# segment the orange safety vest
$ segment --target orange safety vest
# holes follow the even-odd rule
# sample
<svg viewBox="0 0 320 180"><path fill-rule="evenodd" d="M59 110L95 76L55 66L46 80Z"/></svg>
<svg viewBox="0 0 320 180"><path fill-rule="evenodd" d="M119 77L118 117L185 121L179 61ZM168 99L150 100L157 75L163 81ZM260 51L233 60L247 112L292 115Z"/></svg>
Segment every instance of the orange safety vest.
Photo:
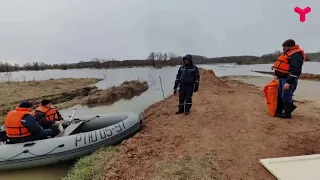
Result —
<svg viewBox="0 0 320 180"><path fill-rule="evenodd" d="M14 110L10 111L7 115L5 119L5 127L7 136L12 138L16 138L25 137L31 135L31 132L25 127L23 125L21 121L23 117L23 116L27 114L32 115L32 114L28 108L20 108L18 107Z"/></svg>
<svg viewBox="0 0 320 180"><path fill-rule="evenodd" d="M39 111L45 113L45 118L46 120L50 120L54 121L59 119L56 109L53 106L49 108L41 105L38 105L40 106L35 109L36 114L38 110Z"/></svg>
<svg viewBox="0 0 320 180"><path fill-rule="evenodd" d="M302 54L305 62L305 54L303 50L298 46L300 45L295 45L297 46L291 47L289 51L285 53L281 53L276 61L273 66L273 70L281 72L287 74L289 74L290 69L289 60L292 56L294 54L299 52L303 53Z"/></svg>

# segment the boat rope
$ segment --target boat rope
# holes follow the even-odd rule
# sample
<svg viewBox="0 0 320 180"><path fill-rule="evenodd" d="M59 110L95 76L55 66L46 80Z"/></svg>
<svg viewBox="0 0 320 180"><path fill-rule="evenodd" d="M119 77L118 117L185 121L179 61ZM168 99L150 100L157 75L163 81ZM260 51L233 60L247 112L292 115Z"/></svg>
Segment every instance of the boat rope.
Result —
<svg viewBox="0 0 320 180"><path fill-rule="evenodd" d="M55 150L59 148L61 148L65 146L64 144L60 144L60 145L54 148L50 151L46 153L40 155L32 153L28 150L28 153L35 156L41 156L49 154Z"/></svg>
<svg viewBox="0 0 320 180"><path fill-rule="evenodd" d="M22 151L22 152L10 158L4 158L0 157L0 159L5 160L9 160L14 158L26 152L24 151Z"/></svg>
<svg viewBox="0 0 320 180"><path fill-rule="evenodd" d="M19 156L19 155L28 153L34 156L41 156L46 155L50 153L59 148L61 148L65 146L64 144L60 144L60 145L54 148L50 151L46 153L39 155L35 154L31 152L27 149L23 151L12 157L8 158L4 158L0 157L0 159L5 160L10 160L14 158Z"/></svg>

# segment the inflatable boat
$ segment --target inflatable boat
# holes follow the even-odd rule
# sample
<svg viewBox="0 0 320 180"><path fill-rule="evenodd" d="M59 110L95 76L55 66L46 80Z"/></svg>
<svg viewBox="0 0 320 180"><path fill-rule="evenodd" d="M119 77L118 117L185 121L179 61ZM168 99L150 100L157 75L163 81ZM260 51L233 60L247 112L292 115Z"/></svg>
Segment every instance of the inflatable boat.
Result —
<svg viewBox="0 0 320 180"><path fill-rule="evenodd" d="M2 143L0 146L0 170L22 169L53 164L72 160L88 154L101 147L108 145L115 145L119 143L123 140L129 137L139 130L141 121L139 114L127 113L122 114L108 114L92 116L89 115L80 117L74 117L73 121L71 121L68 127L55 137L47 139L15 144Z"/></svg>

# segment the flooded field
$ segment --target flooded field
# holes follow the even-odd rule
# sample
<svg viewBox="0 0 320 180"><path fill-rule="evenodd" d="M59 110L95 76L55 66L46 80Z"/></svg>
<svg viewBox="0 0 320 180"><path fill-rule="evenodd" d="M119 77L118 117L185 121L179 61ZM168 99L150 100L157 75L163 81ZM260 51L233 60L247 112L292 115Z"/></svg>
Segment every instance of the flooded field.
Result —
<svg viewBox="0 0 320 180"><path fill-rule="evenodd" d="M92 108L77 105L68 109L61 110L61 114L68 119L68 116L72 114L72 109L76 107L78 110L76 115L86 115L90 114L95 115L104 113L127 112L129 111L139 113L152 104L162 99L172 91L173 86L178 67L167 67L162 69L146 68L134 68L112 69L88 69L66 70L25 71L15 72L9 73L11 74L0 73L0 80L5 81L9 76L13 81L34 80L41 80L53 78L63 78L68 77L79 78L84 77L101 78L102 80L96 84L99 88L104 89L114 85L118 85L127 80L143 80L147 81L149 85L149 89L139 96L135 97L131 100L121 100L109 106L103 106ZM258 77L241 77L240 80L259 86L264 86L273 76L251 72L254 70L269 71L272 64L246 65L224 64L217 64L215 65L200 65L198 66L207 69L212 69L218 77L225 76L260 76ZM0 180L7 180L26 179L24 180L35 179L58 180L67 173L72 163L66 163L53 166L43 167L27 170L4 172L0 172ZM306 100L316 98L316 92L318 92L320 87L320 83L307 81L300 81L299 86L296 93L296 97L303 96ZM319 73L320 63L315 63L307 62L303 68L303 72L314 73ZM162 91L159 76L162 80L163 92Z"/></svg>
<svg viewBox="0 0 320 180"><path fill-rule="evenodd" d="M294 94L294 98L299 101L315 101L320 100L319 92L320 86L320 82L304 80L299 80L297 89L296 90ZM274 78L270 77L266 77L252 76L247 76L245 77L235 77L232 79L240 80L246 83L254 85L260 88L261 89L269 82Z"/></svg>

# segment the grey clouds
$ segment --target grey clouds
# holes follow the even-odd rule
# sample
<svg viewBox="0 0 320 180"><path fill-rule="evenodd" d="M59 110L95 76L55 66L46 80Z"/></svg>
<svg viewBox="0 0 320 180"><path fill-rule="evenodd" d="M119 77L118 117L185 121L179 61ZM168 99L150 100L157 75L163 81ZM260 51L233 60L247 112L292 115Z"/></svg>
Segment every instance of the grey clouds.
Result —
<svg viewBox="0 0 320 180"><path fill-rule="evenodd" d="M288 38L294 38L298 44L308 52L320 51L318 44L320 36L316 36L320 23L320 1L312 0L246 0L242 1L202 0L193 1L189 0L100 0L0 0L0 61L21 64L33 61L39 61L47 63L53 63L86 61L96 58L133 59L146 58L151 51L162 52L173 52L180 55L188 53L203 55L209 57L243 55L260 55L281 49L281 43ZM304 7L309 6L313 9L307 16L305 23L299 22L299 16L292 10L296 6Z"/></svg>

